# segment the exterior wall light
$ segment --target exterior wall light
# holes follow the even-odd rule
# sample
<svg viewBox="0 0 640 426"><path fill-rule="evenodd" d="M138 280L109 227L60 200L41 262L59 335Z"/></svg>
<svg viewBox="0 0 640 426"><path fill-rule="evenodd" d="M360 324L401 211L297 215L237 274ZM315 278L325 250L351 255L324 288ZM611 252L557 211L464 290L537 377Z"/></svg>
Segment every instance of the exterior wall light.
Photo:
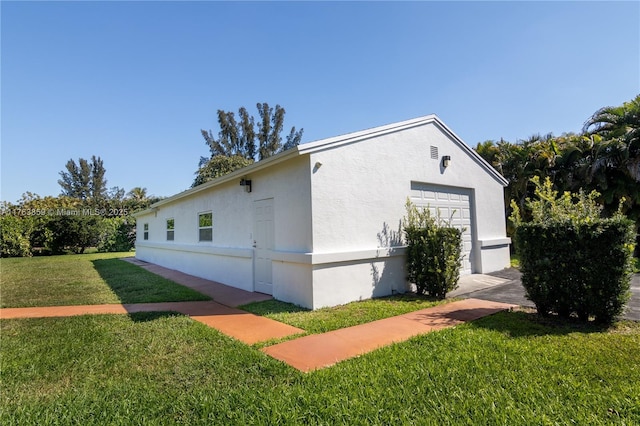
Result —
<svg viewBox="0 0 640 426"><path fill-rule="evenodd" d="M248 193L252 192L252 181L248 179L244 179L243 177L240 182L240 186L244 186L246 192Z"/></svg>
<svg viewBox="0 0 640 426"><path fill-rule="evenodd" d="M442 161L443 167L446 168L451 164L451 157L447 155L445 156L443 156Z"/></svg>

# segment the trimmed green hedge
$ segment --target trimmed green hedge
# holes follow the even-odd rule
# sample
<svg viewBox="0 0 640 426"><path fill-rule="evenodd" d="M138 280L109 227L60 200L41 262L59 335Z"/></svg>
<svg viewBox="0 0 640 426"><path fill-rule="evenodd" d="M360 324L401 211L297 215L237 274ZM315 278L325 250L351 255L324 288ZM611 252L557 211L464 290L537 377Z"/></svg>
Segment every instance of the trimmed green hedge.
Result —
<svg viewBox="0 0 640 426"><path fill-rule="evenodd" d="M438 210L436 217L432 216L429 208L419 208L407 199L406 207L407 215L403 221L403 225L407 246L406 266L407 264L408 281L416 285L417 293L422 294L427 294L438 299L444 299L447 293L455 289L459 279L461 263L463 258L462 251L462 231L451 226L449 221L443 220L440 216Z"/></svg>
<svg viewBox="0 0 640 426"><path fill-rule="evenodd" d="M635 239L634 223L628 219L617 217L609 219L599 219L589 223L552 222L544 223L521 223L516 229L515 233L522 274L522 282L529 299L534 302L539 313L544 315L554 312L565 318L573 314L586 321L591 315L597 322L610 323L621 314L630 295L629 289L632 272L632 258Z"/></svg>

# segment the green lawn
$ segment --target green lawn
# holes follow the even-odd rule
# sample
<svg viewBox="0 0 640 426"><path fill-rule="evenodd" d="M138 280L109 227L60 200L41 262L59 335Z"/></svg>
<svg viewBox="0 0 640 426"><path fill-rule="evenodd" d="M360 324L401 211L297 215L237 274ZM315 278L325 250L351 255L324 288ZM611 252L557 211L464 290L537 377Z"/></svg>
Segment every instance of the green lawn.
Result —
<svg viewBox="0 0 640 426"><path fill-rule="evenodd" d="M330 308L325 308L312 311L291 304L273 300L248 304L240 307L247 311L298 327L310 333L320 333L371 322L377 320L403 314L449 302L452 300L438 301L425 297L412 294L403 294L357 302Z"/></svg>
<svg viewBox="0 0 640 426"><path fill-rule="evenodd" d="M504 312L466 325L421 336L306 375L210 328L181 315L165 313L12 320L0 320L2 342L0 364L2 380L0 423L4 425L44 424L188 424L192 425L305 424L385 424L467 425L488 424L520 425L569 424L640 424L640 323L621 323L612 331L568 324L538 323L534 314Z"/></svg>
<svg viewBox="0 0 640 426"><path fill-rule="evenodd" d="M122 257L131 256L131 253L100 253L92 254L0 259L1 282L0 307L58 306L67 305L162 302L169 301L208 300L211 298L151 273L139 267L117 259Z"/></svg>
<svg viewBox="0 0 640 426"><path fill-rule="evenodd" d="M640 323L622 322L610 329L540 318L533 313L503 312L468 324L420 336L306 375L260 352L261 345L247 346L183 315L172 313L152 313L33 319L0 320L0 425L49 424L138 424L241 425L255 424L456 425L496 424L513 425L545 424L623 425L640 424ZM184 288L116 258L123 254L91 255L1 260L3 305L23 306L147 301L151 298L170 300L200 295L181 293ZM286 303L271 301L246 305L245 309L318 333L428 307L438 303L423 297L400 295L311 312ZM158 295L151 289L164 288Z"/></svg>

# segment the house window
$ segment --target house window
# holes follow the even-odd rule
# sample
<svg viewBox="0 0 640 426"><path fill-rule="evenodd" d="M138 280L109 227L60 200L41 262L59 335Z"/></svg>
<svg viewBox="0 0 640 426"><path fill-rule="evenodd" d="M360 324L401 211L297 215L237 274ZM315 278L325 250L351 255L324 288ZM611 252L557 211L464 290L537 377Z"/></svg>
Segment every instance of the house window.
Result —
<svg viewBox="0 0 640 426"><path fill-rule="evenodd" d="M144 231L143 234L143 238L144 240L148 240L149 236L149 224L147 223L146 222L143 226Z"/></svg>
<svg viewBox="0 0 640 426"><path fill-rule="evenodd" d="M199 213L199 241L212 241L213 225L212 216L212 212L205 213Z"/></svg>
<svg viewBox="0 0 640 426"><path fill-rule="evenodd" d="M173 241L174 239L174 232L175 222L173 218L166 220L167 225L166 230L167 228L167 240L169 241Z"/></svg>

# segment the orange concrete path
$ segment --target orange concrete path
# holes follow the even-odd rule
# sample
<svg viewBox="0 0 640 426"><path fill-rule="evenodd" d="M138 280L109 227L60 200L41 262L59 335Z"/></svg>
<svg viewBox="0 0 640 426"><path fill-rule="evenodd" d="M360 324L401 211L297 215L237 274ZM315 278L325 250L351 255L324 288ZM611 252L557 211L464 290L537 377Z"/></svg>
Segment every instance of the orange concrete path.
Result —
<svg viewBox="0 0 640 426"><path fill-rule="evenodd" d="M306 336L264 348L262 351L277 359L283 361L301 371L306 372L330 366L338 362L361 355L387 345L405 340L418 335L453 326L516 307L516 305L473 299L466 299L406 314L352 327L345 328L322 334Z"/></svg>
<svg viewBox="0 0 640 426"><path fill-rule="evenodd" d="M205 324L227 335L237 339L247 344L252 344L303 333L304 330L264 317L258 316L239 309L229 307L213 301L200 301L196 302L171 302L161 303L89 305L73 306L60 306L25 308L6 308L0 309L0 319L27 318L62 317L92 314L128 314L140 312L173 311L188 315L195 320Z"/></svg>

